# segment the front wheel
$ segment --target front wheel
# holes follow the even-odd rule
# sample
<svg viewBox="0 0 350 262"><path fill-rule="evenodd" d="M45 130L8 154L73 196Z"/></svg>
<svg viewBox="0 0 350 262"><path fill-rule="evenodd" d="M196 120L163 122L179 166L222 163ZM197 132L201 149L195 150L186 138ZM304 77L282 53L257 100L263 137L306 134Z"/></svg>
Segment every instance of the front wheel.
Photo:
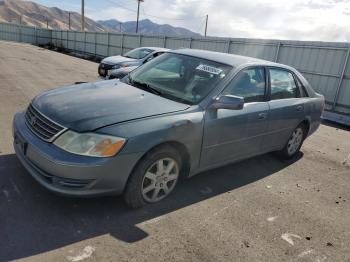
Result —
<svg viewBox="0 0 350 262"><path fill-rule="evenodd" d="M300 124L293 132L288 141L283 149L279 152L282 157L286 159L290 159L292 158L299 153L301 147L306 136L306 129L304 125Z"/></svg>
<svg viewBox="0 0 350 262"><path fill-rule="evenodd" d="M179 178L182 165L181 158L176 150L170 146L163 146L150 152L140 161L131 175L125 190L124 198L127 205L132 208L138 208L150 203L155 203L160 201L169 195L174 189Z"/></svg>

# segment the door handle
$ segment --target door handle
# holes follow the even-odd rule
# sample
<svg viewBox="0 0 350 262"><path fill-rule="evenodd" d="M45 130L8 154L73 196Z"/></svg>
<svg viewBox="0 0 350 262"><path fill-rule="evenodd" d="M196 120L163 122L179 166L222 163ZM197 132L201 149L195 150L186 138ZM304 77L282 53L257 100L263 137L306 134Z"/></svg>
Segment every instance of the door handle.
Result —
<svg viewBox="0 0 350 262"><path fill-rule="evenodd" d="M258 119L266 119L267 115L267 113L259 113L258 115Z"/></svg>
<svg viewBox="0 0 350 262"><path fill-rule="evenodd" d="M303 110L303 106L301 105L300 105L296 107L297 112L298 111L302 111Z"/></svg>

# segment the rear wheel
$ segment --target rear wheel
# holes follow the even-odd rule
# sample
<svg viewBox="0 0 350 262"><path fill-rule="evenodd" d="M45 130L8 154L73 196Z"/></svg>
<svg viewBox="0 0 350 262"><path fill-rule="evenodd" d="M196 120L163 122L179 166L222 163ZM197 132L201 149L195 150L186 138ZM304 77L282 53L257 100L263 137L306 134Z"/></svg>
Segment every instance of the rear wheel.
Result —
<svg viewBox="0 0 350 262"><path fill-rule="evenodd" d="M280 152L280 154L283 158L288 159L292 158L299 153L301 147L306 136L306 129L304 124L300 124L293 132L285 146Z"/></svg>
<svg viewBox="0 0 350 262"><path fill-rule="evenodd" d="M148 153L139 163L131 175L124 194L124 198L127 205L133 208L138 208L150 203L155 203L160 201L169 195L174 190L180 175L180 171L182 166L182 162L178 152L172 146L163 146Z"/></svg>

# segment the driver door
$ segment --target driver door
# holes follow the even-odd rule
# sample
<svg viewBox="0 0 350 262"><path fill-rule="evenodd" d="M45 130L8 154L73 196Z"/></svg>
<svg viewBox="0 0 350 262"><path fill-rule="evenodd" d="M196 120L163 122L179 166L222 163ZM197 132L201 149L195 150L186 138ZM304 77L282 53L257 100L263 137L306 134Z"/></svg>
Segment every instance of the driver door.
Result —
<svg viewBox="0 0 350 262"><path fill-rule="evenodd" d="M221 95L233 95L243 97L245 101L244 107L240 110L218 109L208 109L205 113L204 134L201 159L201 168L204 168L218 165L249 157L260 153L262 140L267 131L267 122L269 115L269 105L266 101L266 93L267 88L266 73L264 67L252 67L243 70L237 74L233 80L227 86Z"/></svg>

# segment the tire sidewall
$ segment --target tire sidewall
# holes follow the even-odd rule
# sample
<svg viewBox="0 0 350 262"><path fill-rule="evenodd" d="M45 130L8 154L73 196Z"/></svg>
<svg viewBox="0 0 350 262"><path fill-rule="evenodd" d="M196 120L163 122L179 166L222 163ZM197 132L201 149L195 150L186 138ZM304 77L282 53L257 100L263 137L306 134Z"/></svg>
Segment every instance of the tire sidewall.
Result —
<svg viewBox="0 0 350 262"><path fill-rule="evenodd" d="M176 187L178 181L179 181L182 168L182 164L181 157L177 151L173 147L169 146L163 146L151 151L144 156L139 162L136 166L129 179L124 194L124 198L128 206L135 208L141 207L147 204L151 204L151 202L147 202L144 198L142 194L142 187L145 174L148 169L158 160L164 158L172 158L177 162L179 170L179 177L175 183L173 190L168 194L170 195ZM165 198L169 196L167 194ZM160 202L158 201L153 203Z"/></svg>
<svg viewBox="0 0 350 262"><path fill-rule="evenodd" d="M304 124L300 124L295 128L289 137L285 145L285 146L281 152L282 157L286 159L290 159L297 155L299 153L300 149L301 148L306 137L306 128ZM293 154L289 154L288 149L288 143L291 138L293 134L298 128L302 128L301 129L303 133L303 137L301 142L297 149Z"/></svg>

